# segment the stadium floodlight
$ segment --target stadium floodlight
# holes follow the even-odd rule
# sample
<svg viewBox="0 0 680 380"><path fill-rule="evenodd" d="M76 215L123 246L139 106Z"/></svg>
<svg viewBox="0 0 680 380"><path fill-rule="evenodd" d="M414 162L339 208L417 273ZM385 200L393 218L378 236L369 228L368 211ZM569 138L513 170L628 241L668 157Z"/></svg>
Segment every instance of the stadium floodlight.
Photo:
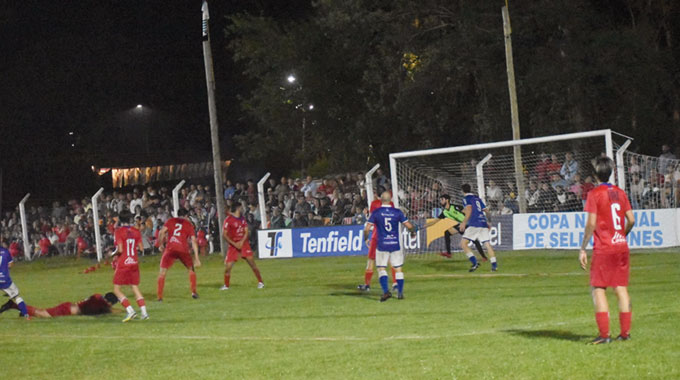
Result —
<svg viewBox="0 0 680 380"><path fill-rule="evenodd" d="M264 193L264 184L270 176L270 172L267 172L260 180L257 184L258 200L258 204L261 220L261 229L267 229L266 207Z"/></svg>
<svg viewBox="0 0 680 380"><path fill-rule="evenodd" d="M292 83L296 82L297 78L293 75L291 74L287 76L287 81L292 84Z"/></svg>
<svg viewBox="0 0 680 380"><path fill-rule="evenodd" d="M310 111L314 109L314 105L313 104L309 104L308 107L308 108Z"/></svg>
<svg viewBox="0 0 680 380"><path fill-rule="evenodd" d="M143 108L143 105L141 104L139 104L135 107L138 109L139 109Z"/></svg>

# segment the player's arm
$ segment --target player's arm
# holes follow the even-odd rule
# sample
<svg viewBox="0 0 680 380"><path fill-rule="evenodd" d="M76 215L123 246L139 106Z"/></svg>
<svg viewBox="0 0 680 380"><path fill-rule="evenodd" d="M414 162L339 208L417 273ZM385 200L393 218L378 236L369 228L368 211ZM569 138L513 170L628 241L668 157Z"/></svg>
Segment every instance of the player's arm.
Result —
<svg viewBox="0 0 680 380"><path fill-rule="evenodd" d="M201 263L199 257L199 252L198 248L197 239L195 235L191 235L191 243L194 254L194 266L196 267L200 267Z"/></svg>
<svg viewBox="0 0 680 380"><path fill-rule="evenodd" d="M140 238L137 242L137 248L140 254L144 252L143 242L142 241L141 236Z"/></svg>
<svg viewBox="0 0 680 380"><path fill-rule="evenodd" d="M158 238L158 246L160 251L164 251L163 250L167 236L167 227L165 226L163 226L159 233Z"/></svg>
<svg viewBox="0 0 680 380"><path fill-rule="evenodd" d="M245 240L242 240L238 242L235 241L230 238L227 232L227 228L223 229L223 236L226 242L231 245L240 250L244 241Z"/></svg>
<svg viewBox="0 0 680 380"><path fill-rule="evenodd" d="M596 227L597 219L597 214L588 212L588 215L585 227L585 230L582 243L579 255L579 259L582 269L585 270L588 262L586 249Z"/></svg>
<svg viewBox="0 0 680 380"><path fill-rule="evenodd" d="M411 222L407 220L408 221L404 221L403 224L409 231L412 235L416 233L418 229L417 229L416 225L412 224Z"/></svg>
<svg viewBox="0 0 680 380"><path fill-rule="evenodd" d="M465 230L467 223L471 217L472 209L471 205L468 205L463 208L463 212L465 216L463 220L460 224L460 230L463 231Z"/></svg>
<svg viewBox="0 0 680 380"><path fill-rule="evenodd" d="M371 245L369 243L369 235L371 228L373 225L373 223L371 222L366 222L363 232L364 239L367 245Z"/></svg>
<svg viewBox="0 0 680 380"><path fill-rule="evenodd" d="M633 228L635 223L635 217L632 210L628 210L625 214L626 222L625 233L626 237Z"/></svg>
<svg viewBox="0 0 680 380"><path fill-rule="evenodd" d="M491 225L490 227L491 220L491 216L490 212L488 208L484 208L483 211L486 217L487 221L487 225L490 229Z"/></svg>

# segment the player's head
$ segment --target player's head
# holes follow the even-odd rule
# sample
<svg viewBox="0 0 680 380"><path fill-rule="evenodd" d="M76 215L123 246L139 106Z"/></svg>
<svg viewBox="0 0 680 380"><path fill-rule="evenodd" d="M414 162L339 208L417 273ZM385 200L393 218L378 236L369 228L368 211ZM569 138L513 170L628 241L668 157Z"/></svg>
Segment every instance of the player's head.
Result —
<svg viewBox="0 0 680 380"><path fill-rule="evenodd" d="M231 206L230 211L233 213L237 213L235 212L240 211L242 206L240 202L234 202Z"/></svg>
<svg viewBox="0 0 680 380"><path fill-rule="evenodd" d="M471 191L471 186L468 184L464 184L461 186L461 190L464 192L462 193L470 193Z"/></svg>
<svg viewBox="0 0 680 380"><path fill-rule="evenodd" d="M126 210L122 210L119 215L119 219L120 223L124 224L128 224L130 223L132 219L132 213Z"/></svg>
<svg viewBox="0 0 680 380"><path fill-rule="evenodd" d="M442 206L444 206L449 203L450 203L450 196L447 194L442 194L439 199Z"/></svg>
<svg viewBox="0 0 680 380"><path fill-rule="evenodd" d="M604 156L606 157L597 157L595 164L595 168L596 176L599 181L604 183L608 181L613 171L613 162L611 158Z"/></svg>
<svg viewBox="0 0 680 380"><path fill-rule="evenodd" d="M112 305L116 304L118 302L118 298L117 297L114 293L110 292L109 292L104 295L105 300Z"/></svg>
<svg viewBox="0 0 680 380"><path fill-rule="evenodd" d="M389 204L392 200L392 196L390 192L389 191L385 191L381 194L380 198L382 203L385 204Z"/></svg>
<svg viewBox="0 0 680 380"><path fill-rule="evenodd" d="M177 216L180 217L187 217L189 213L185 208L180 208L177 213Z"/></svg>

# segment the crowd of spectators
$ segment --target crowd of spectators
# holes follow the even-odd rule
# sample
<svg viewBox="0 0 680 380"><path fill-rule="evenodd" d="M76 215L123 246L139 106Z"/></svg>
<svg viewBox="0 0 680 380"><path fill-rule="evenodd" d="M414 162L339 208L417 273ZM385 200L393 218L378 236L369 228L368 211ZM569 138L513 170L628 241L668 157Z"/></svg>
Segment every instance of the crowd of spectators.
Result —
<svg viewBox="0 0 680 380"><path fill-rule="evenodd" d="M363 172L329 176L321 179L305 178L270 178L264 187L266 218L265 225L269 228L308 227L346 224L364 224L368 217L365 177ZM588 193L595 186L589 159L576 159L573 153L568 152L561 155L541 153L535 164L525 168L525 196L528 212L582 211ZM55 202L50 207L30 206L26 209L28 225L30 255L88 255L95 251L94 224L91 198L69 200L65 203ZM146 255L156 253L156 238L164 223L171 217L172 195L166 186L150 186L102 194L99 204L99 224L105 251L113 248L113 232L119 212L129 209L135 216L135 225L141 231ZM631 153L625 169L627 173L627 189L633 208L667 208L680 206L680 163L665 144L660 157L641 156ZM191 184L183 188L179 195L180 207L187 209L198 234L199 245L202 252L213 252L220 233L214 195L209 185ZM399 192L401 207L414 219L436 217L439 213L439 198L445 192L443 184L435 181L425 186L409 186ZM510 175L490 166L485 190L487 204L493 215L519 213L516 186ZM255 246L256 232L261 224L257 189L253 180L234 182L227 180L222 190L227 210L237 201L247 210L244 215L251 230L251 244ZM0 219L0 239L15 256L23 254L22 231L18 210L4 213ZM372 187L378 194L391 188L390 179L379 168L373 179ZM475 161L461 164L460 182L476 183L474 173Z"/></svg>

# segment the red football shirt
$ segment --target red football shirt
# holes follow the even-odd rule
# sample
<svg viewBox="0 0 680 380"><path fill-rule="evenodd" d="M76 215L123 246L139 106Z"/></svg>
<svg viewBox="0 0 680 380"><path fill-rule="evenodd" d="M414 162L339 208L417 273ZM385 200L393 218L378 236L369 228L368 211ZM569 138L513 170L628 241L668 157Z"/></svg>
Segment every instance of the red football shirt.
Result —
<svg viewBox="0 0 680 380"><path fill-rule="evenodd" d="M189 252L189 240L191 236L195 236L195 231L193 225L189 220L182 218L171 218L166 222L164 226L167 230L168 234L168 239L167 248L173 250Z"/></svg>
<svg viewBox="0 0 680 380"><path fill-rule="evenodd" d="M223 227L223 231L226 231L227 236L233 241L237 242L243 239L248 229L248 225L246 220L242 217L237 218L232 214L225 219Z"/></svg>
<svg viewBox="0 0 680 380"><path fill-rule="evenodd" d="M135 227L129 226L124 226L116 229L114 235L114 240L117 247L121 243L123 246L123 250L120 254L118 259L117 268L131 267L138 265L137 247L142 242L141 233Z"/></svg>
<svg viewBox="0 0 680 380"><path fill-rule="evenodd" d="M598 186L589 192L586 200L585 211L589 213L594 213L598 216L594 235L593 251L599 253L617 253L628 249L625 233L625 213L632 208L625 192L616 186L604 183Z"/></svg>
<svg viewBox="0 0 680 380"><path fill-rule="evenodd" d="M90 297L82 301L77 303L82 315L96 315L110 313L111 311L111 307L101 294L95 294Z"/></svg>
<svg viewBox="0 0 680 380"><path fill-rule="evenodd" d="M371 203L370 208L370 213L372 213L378 208L382 207L382 202L380 199L376 199ZM392 202L390 202L390 206L393 207L394 207L394 203Z"/></svg>

